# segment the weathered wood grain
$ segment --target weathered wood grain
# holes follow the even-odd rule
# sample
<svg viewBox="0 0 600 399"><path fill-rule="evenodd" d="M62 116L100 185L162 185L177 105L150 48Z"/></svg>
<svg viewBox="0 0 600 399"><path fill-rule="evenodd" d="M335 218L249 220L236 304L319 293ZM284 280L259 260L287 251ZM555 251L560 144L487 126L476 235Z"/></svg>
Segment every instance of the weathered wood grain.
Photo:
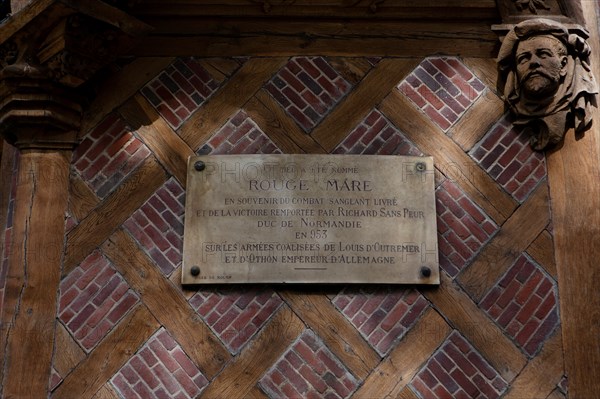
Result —
<svg viewBox="0 0 600 399"><path fill-rule="evenodd" d="M495 57L481 58L468 58L470 57L463 58L463 61L468 68L489 88L493 91L496 92L498 76L498 66ZM502 94L501 92L497 92L498 95Z"/></svg>
<svg viewBox="0 0 600 399"><path fill-rule="evenodd" d="M149 338L161 325L143 304L139 304L127 314L124 318L80 365L70 374L65 379L54 392L53 398L62 399L92 397L127 361Z"/></svg>
<svg viewBox="0 0 600 399"><path fill-rule="evenodd" d="M333 68L347 81L354 85L358 84L373 67L369 61L364 58L329 57L328 61Z"/></svg>
<svg viewBox="0 0 600 399"><path fill-rule="evenodd" d="M555 279L557 279L557 275L556 264L554 254L554 244L552 236L547 230L544 230L531 244L527 249L527 253L551 275Z"/></svg>
<svg viewBox="0 0 600 399"><path fill-rule="evenodd" d="M110 383L107 383L101 387L96 393L93 397L93 399L119 399L119 396L115 391Z"/></svg>
<svg viewBox="0 0 600 399"><path fill-rule="evenodd" d="M213 78L216 82L221 83L234 73L241 65L235 60L230 58L197 58L196 60Z"/></svg>
<svg viewBox="0 0 600 399"><path fill-rule="evenodd" d="M409 387L405 387L398 395L396 398L397 399L419 399L419 396Z"/></svg>
<svg viewBox="0 0 600 399"><path fill-rule="evenodd" d="M272 141L286 154L305 153L326 153L326 151L310 136L303 132L291 118L271 96L266 91L262 90L245 105L245 110Z"/></svg>
<svg viewBox="0 0 600 399"><path fill-rule="evenodd" d="M341 313L337 311L327 297L321 293L314 293L304 291L300 294L292 291L284 291L279 293L292 309L324 342L328 347L346 366L356 376L360 379L366 378L380 361L379 355L373 350L360 334Z"/></svg>
<svg viewBox="0 0 600 399"><path fill-rule="evenodd" d="M315 128L311 134L318 143L329 152L333 150L363 118L381 102L386 95L398 85L400 81L416 67L419 61L410 59L384 59L364 77L358 86Z"/></svg>
<svg viewBox="0 0 600 399"><path fill-rule="evenodd" d="M72 230L67 234L67 245L63 267L63 275L67 275L71 271L97 247L101 244L136 210L167 180L168 176L154 156L150 156L112 193Z"/></svg>
<svg viewBox="0 0 600 399"><path fill-rule="evenodd" d="M179 130L180 137L195 151L220 127L252 97L280 68L284 66L287 59L283 58L273 58L271 59L251 59L245 63L200 109L195 112Z"/></svg>
<svg viewBox="0 0 600 399"><path fill-rule="evenodd" d="M499 373L505 380L512 381L519 373L527 363L527 359L523 354L506 336L503 332L472 300L463 290L444 273L441 273L441 283L438 289L427 289L422 292L444 316L452 326L460 331L475 347Z"/></svg>
<svg viewBox="0 0 600 399"><path fill-rule="evenodd" d="M501 118L504 113L503 101L495 94L489 90L486 90L473 106L470 107L454 126L450 129L449 134L456 143L467 153L475 144L479 142L494 124Z"/></svg>
<svg viewBox="0 0 600 399"><path fill-rule="evenodd" d="M381 7L376 3L364 2L350 2L342 0L303 0L290 3L257 3L241 0L225 0L218 3L205 2L201 3L187 0L169 1L170 8L166 9L163 0L144 1L144 7L136 11L144 16L156 15L165 17L174 16L214 16L218 15L225 16L243 15L250 17L256 16L277 18L287 16L305 17L309 16L346 18L351 17L360 17L372 19L396 17L425 19L432 18L437 20L442 19L497 17L497 12L495 2L491 0L442 0L438 1L426 0L410 0L391 2Z"/></svg>
<svg viewBox="0 0 600 399"><path fill-rule="evenodd" d="M195 155L194 151L177 135L144 97L139 94L133 97L124 104L119 110L120 113L129 125L133 126L137 133L136 135L143 141L154 154L159 161L171 175L173 175L184 188L186 187L187 173L187 161L189 157Z"/></svg>
<svg viewBox="0 0 600 399"><path fill-rule="evenodd" d="M467 193L474 202L478 205L498 224L502 224L513 212L517 206L517 202L511 197L456 144L447 136L428 118L422 113L399 91L393 90L381 104L379 108L411 141L425 153L434 157L436 166L442 170L454 170L457 166L461 172L460 176L452 176L453 180Z"/></svg>
<svg viewBox="0 0 600 399"><path fill-rule="evenodd" d="M56 340L53 366L61 377L65 377L82 361L86 358L86 354L83 350L72 337L66 329L61 323L57 323L56 332Z"/></svg>
<svg viewBox="0 0 600 399"><path fill-rule="evenodd" d="M489 27L495 21L482 19L467 21L463 19L461 23L437 20L406 21L388 20L375 18L346 20L333 18L327 19L296 20L288 18L258 18L230 16L226 19L203 17L193 18L178 16L170 17L163 15L159 18L150 16L146 21L154 27L155 31L132 50L133 54L140 57L193 55L201 57L250 56L278 56L311 55L355 57L359 54L365 56L420 57L441 54L493 58L497 49L497 35ZM443 14L443 8L434 11L438 17Z"/></svg>
<svg viewBox="0 0 600 399"><path fill-rule="evenodd" d="M12 188L12 179L14 172L15 158L17 155L16 149L6 143L2 140L3 144L2 151L2 158L0 161L0 245L0 255L4 260L4 252L8 250L5 246L4 236L8 215L8 210L10 197L10 193ZM0 309L0 359L5 359L4 353L6 348L6 339L8 330L7 328L9 316L5 319L3 309ZM0 362L0 381L3 381L3 375L4 371L3 362Z"/></svg>
<svg viewBox="0 0 600 399"><path fill-rule="evenodd" d="M597 341L600 334L600 297L597 286L600 270L598 263L600 256L600 187L600 112L596 107L593 112L594 123L589 131L582 137L575 137L573 130L566 133L563 146L547 153L548 170L554 231L555 254L558 278L566 373L569 379L569 396L575 398L585 398L600 397L600 346ZM600 34L597 22L598 9L593 2L585 1L582 5L591 37L589 43L593 54L600 54ZM594 62L592 69L595 76L600 78L600 63Z"/></svg>
<svg viewBox="0 0 600 399"><path fill-rule="evenodd" d="M245 397L250 393L255 391L255 386L259 380L304 330L304 323L285 305L258 335L251 344L224 369L201 394L201 398L222 398Z"/></svg>
<svg viewBox="0 0 600 399"><path fill-rule="evenodd" d="M544 398L552 392L560 381L564 372L563 358L562 335L560 327L549 340L544 345L541 351L523 370L515 380L511 382L509 389L504 398L509 399L534 398Z"/></svg>
<svg viewBox="0 0 600 399"><path fill-rule="evenodd" d="M190 357L200 368L204 375L208 378L212 378L219 372L230 357L229 353L192 308L180 291L166 278L161 273L128 233L118 229L102 247L105 254L113 263L130 285L138 294L157 320L165 327Z"/></svg>
<svg viewBox="0 0 600 399"><path fill-rule="evenodd" d="M23 150L19 159L19 172L13 220L13 244L8 263L5 292L3 325L7 325L4 359L4 397L46 397L55 339L56 313L61 264L64 247L64 217L68 204L69 161L72 151L47 151Z"/></svg>
<svg viewBox="0 0 600 399"><path fill-rule="evenodd" d="M78 220L82 220L101 202L93 191L77 173L73 173L70 178L69 197L69 212Z"/></svg>
<svg viewBox="0 0 600 399"><path fill-rule="evenodd" d="M354 398L394 398L400 396L406 386L432 354L443 342L451 331L451 329L441 316L434 310L429 308L426 312L386 358L377 366L365 381L361 388L355 393ZM410 393L404 393L405 397L410 397Z"/></svg>
<svg viewBox="0 0 600 399"><path fill-rule="evenodd" d="M475 300L480 300L547 226L550 220L550 212L548 204L548 188L545 179L538 186L525 203L521 205L505 223L494 237L479 254L475 261L462 270L457 280Z"/></svg>

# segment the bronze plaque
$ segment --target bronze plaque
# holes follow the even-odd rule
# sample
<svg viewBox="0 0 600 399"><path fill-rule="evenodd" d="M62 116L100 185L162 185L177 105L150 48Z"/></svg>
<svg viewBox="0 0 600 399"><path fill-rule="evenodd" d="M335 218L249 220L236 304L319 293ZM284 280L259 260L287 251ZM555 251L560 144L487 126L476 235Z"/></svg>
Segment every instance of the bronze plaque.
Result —
<svg viewBox="0 0 600 399"><path fill-rule="evenodd" d="M263 283L378 283L439 284L435 196L433 159L429 157L330 155L211 155L190 157L188 167L182 279L183 284Z"/></svg>

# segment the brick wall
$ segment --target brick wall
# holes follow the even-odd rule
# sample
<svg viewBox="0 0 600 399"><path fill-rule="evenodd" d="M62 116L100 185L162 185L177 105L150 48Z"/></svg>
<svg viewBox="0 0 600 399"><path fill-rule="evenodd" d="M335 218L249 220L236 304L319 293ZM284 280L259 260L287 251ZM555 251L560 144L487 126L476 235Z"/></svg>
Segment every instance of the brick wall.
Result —
<svg viewBox="0 0 600 399"><path fill-rule="evenodd" d="M88 212L117 197L130 178L155 159L164 179L156 183L156 189L115 229L130 237L135 246L130 265L134 273L142 273L135 264L143 257L176 294L180 305L186 307L230 357L213 375L202 367L186 342L164 322L131 351L101 388L107 397L139 398L160 397L192 398L208 389L262 342L264 352L271 349L261 338L280 314L289 311L301 320L301 327L269 364L263 364L255 386L263 397L347 398L360 391L378 371L373 369L397 358L403 344L430 314L438 314L448 332L403 383L409 394L425 399L436 397L502 397L523 368L507 371L487 346L495 343L477 339L478 326L467 328L447 312L436 297L436 289L408 286L363 286L329 287L319 296L337 324L330 326L314 308L298 306L289 295L314 297L314 292L286 292L277 287L229 287L182 289L180 283L185 195L184 186L165 159L117 109L85 135L73 158L71 174L85 182L94 201ZM198 154L259 154L300 152L326 148L312 135L361 84L365 74L376 72L381 59L329 59L325 57L292 57L266 78L260 92L252 106L226 108L238 98L217 98L249 60L240 58L221 60L179 58L139 90L168 133L180 140L189 140L188 126L194 123L203 139L190 150ZM436 196L440 265L445 285L454 287L462 301L478 310L487 329L497 332L525 365L537 357L559 327L556 277L540 259L524 250L508 255L515 257L505 271L498 274L479 299L460 284L460 277L503 232L506 221L491 210L477 187L452 178L439 163L436 175ZM60 302L57 317L78 357L66 368L57 351L49 386L58 391L76 369L136 310L147 305L147 290L111 261L102 242L65 274L60 286ZM422 60L402 79L389 85L392 94L406 98L405 112L428 121L453 147L461 132L456 128L483 97L497 94L463 59L452 57L434 57ZM544 155L533 152L507 114L483 127L479 139L460 154L469 167L477 169L487 184L496 187L513 211L526 204L535 190L544 186L547 172ZM428 150L419 134L402 129L380 103L375 103L341 136L329 151L336 154L427 155ZM353 348L343 344L343 334L351 334L371 358L369 373L347 359ZM194 119L215 100L230 112L222 120ZM66 217L68 231L73 232L87 217L70 211ZM564 396L567 382L563 376L549 384ZM295 133L284 139L279 132L282 126L293 126ZM257 116L257 103L278 111ZM424 342L437 334L423 336Z"/></svg>

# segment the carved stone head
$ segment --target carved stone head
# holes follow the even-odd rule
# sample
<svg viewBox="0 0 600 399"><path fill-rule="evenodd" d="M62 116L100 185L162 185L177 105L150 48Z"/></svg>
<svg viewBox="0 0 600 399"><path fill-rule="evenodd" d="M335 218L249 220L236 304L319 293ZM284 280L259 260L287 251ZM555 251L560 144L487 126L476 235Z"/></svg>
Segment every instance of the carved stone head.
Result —
<svg viewBox="0 0 600 399"><path fill-rule="evenodd" d="M537 150L542 150L548 145L560 142L569 128L574 127L577 133L585 131L591 124L591 107L596 105L597 86L589 66L590 49L582 35L570 34L564 26L554 21L545 19L531 19L516 25L505 38L502 44L498 59L505 100L516 118L515 124L524 126L526 131L531 135L531 146Z"/></svg>

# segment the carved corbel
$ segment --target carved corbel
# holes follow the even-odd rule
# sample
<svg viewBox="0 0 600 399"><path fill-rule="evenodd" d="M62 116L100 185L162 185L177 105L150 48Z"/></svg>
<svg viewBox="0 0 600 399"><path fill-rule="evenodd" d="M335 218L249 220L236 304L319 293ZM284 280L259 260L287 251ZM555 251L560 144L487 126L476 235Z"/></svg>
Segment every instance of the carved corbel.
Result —
<svg viewBox="0 0 600 399"><path fill-rule="evenodd" d="M536 18L523 21L514 26L504 37L498 58L499 72L499 88L503 92L505 102L515 117L515 125L523 126L525 135L529 133L532 147L537 150L542 150L550 145L559 143L570 128L574 128L577 135L591 127L592 107L597 107L598 87L590 68L590 48L586 42L587 34L581 27L570 30L562 23L549 19Z"/></svg>
<svg viewBox="0 0 600 399"><path fill-rule="evenodd" d="M83 2L67 0L51 0L43 3L34 1L0 25L0 133L10 142L21 148L47 148L68 149L75 145L86 101L85 84L95 77L100 70L113 62L134 44L135 39L149 31L149 27L118 9L98 0L87 0ZM128 2L116 1L121 5Z"/></svg>

